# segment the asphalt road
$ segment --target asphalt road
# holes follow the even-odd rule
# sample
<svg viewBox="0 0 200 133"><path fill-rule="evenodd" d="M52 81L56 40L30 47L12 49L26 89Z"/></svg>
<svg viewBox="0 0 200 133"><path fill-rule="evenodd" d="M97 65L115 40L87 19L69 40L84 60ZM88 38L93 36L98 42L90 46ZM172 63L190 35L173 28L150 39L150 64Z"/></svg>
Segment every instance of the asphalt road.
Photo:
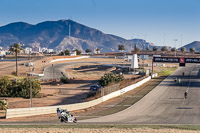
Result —
<svg viewBox="0 0 200 133"><path fill-rule="evenodd" d="M90 119L79 121L81 123L97 123L128 124L200 124L200 76L199 71L200 65L192 64L187 64L187 67L178 68L172 75L167 78L162 82L153 90L142 99L132 106L120 112L110 115L97 118ZM188 90L188 97L186 100L184 97L184 92ZM181 78L181 83L175 82L174 78ZM182 76L182 72L184 72L186 76Z"/></svg>
<svg viewBox="0 0 200 133"><path fill-rule="evenodd" d="M70 65L81 64L85 65L83 64L90 63L96 63L94 64L103 63L109 63L107 62L89 62L85 61L87 62L71 62L58 64L54 64L50 66L46 67L45 67L44 71L44 75L43 80L48 80L59 79L64 76L70 78L65 71L65 68L69 66Z"/></svg>

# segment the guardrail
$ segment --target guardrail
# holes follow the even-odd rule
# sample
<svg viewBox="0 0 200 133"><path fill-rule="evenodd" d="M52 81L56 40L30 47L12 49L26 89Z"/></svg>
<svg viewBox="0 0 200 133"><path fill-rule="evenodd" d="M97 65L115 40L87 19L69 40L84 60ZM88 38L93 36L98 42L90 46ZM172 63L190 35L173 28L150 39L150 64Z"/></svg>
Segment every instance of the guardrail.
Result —
<svg viewBox="0 0 200 133"><path fill-rule="evenodd" d="M84 109L94 106L108 100L121 95L131 90L132 90L148 81L152 78L157 76L157 74L153 74L153 75L146 78L136 83L126 87L122 89L111 93L102 97L91 101L80 103L64 105L53 106L43 107L24 108L8 109L6 111L6 119L9 118L19 117L30 116L46 114L56 113L56 110L58 107L66 109L69 111L73 111L77 110Z"/></svg>

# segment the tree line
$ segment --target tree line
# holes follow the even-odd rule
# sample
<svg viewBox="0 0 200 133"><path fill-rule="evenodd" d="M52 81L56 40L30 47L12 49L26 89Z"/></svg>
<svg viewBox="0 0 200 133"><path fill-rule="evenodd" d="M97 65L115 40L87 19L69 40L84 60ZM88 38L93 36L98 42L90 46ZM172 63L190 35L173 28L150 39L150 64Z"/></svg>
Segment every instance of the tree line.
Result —
<svg viewBox="0 0 200 133"><path fill-rule="evenodd" d="M30 85L31 83L32 91L32 96L35 97L38 95L40 90L41 90L40 81L36 79L29 80L29 79L25 77L25 78L16 79L12 79L7 76L5 76L0 79L0 96L3 97L17 97L30 98Z"/></svg>
<svg viewBox="0 0 200 133"><path fill-rule="evenodd" d="M178 51L175 47L174 47L170 49L166 46L162 46L164 47L161 47L161 51L169 51L169 50L173 52ZM123 45L118 45L118 50L122 52L125 50L125 46ZM140 50L141 52L141 49L140 48L136 46L136 45L135 43L134 50L137 54ZM193 47L192 47L188 50L192 53L195 53L196 51L197 50ZM186 52L186 48L185 47L181 47L180 50L182 53ZM158 51L158 47L156 46L155 45L152 49L152 51ZM146 47L145 50L147 51L151 51L149 47Z"/></svg>

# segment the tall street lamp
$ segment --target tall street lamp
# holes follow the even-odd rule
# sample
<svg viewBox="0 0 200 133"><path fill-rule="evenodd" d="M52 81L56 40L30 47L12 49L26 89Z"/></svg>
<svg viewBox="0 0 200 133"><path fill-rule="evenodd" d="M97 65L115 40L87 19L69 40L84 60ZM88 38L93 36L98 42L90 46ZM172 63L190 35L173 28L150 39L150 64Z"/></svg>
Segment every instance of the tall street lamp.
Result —
<svg viewBox="0 0 200 133"><path fill-rule="evenodd" d="M31 65L31 52L29 47L29 76L30 90L30 109L32 106L32 86L31 73L30 74L31 71L31 67L30 69Z"/></svg>
<svg viewBox="0 0 200 133"><path fill-rule="evenodd" d="M178 39L173 39L173 40L175 43L175 57L176 55L176 41L178 41Z"/></svg>
<svg viewBox="0 0 200 133"><path fill-rule="evenodd" d="M52 73L53 71L52 76L52 84L54 81L54 65L52 63Z"/></svg>
<svg viewBox="0 0 200 133"><path fill-rule="evenodd" d="M144 50L145 44L143 42L142 46L143 44L143 70L145 73L144 64L144 52L145 48Z"/></svg>

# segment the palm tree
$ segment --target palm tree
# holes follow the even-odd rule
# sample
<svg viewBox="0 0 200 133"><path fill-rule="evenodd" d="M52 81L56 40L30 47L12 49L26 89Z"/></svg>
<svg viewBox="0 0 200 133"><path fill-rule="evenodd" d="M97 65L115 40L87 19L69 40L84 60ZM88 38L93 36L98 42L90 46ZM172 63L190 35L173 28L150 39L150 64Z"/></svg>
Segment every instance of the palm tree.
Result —
<svg viewBox="0 0 200 133"><path fill-rule="evenodd" d="M163 46L161 49L161 51L168 51L168 50L167 46Z"/></svg>
<svg viewBox="0 0 200 133"><path fill-rule="evenodd" d="M180 50L183 54L186 50L186 48L185 47L181 47Z"/></svg>
<svg viewBox="0 0 200 133"><path fill-rule="evenodd" d="M9 50L11 53L15 53L16 63L16 76L18 76L18 64L17 66L18 53L22 50L24 49L20 46L23 46L19 43L14 43L14 44L10 46Z"/></svg>
<svg viewBox="0 0 200 133"><path fill-rule="evenodd" d="M175 46L174 48L171 49L172 52L175 52L176 50Z"/></svg>
<svg viewBox="0 0 200 133"><path fill-rule="evenodd" d="M98 54L100 53L100 48L96 48L97 55Z"/></svg>
<svg viewBox="0 0 200 133"><path fill-rule="evenodd" d="M195 49L194 47L193 47L189 49L191 53L193 53L194 54L196 50Z"/></svg>

